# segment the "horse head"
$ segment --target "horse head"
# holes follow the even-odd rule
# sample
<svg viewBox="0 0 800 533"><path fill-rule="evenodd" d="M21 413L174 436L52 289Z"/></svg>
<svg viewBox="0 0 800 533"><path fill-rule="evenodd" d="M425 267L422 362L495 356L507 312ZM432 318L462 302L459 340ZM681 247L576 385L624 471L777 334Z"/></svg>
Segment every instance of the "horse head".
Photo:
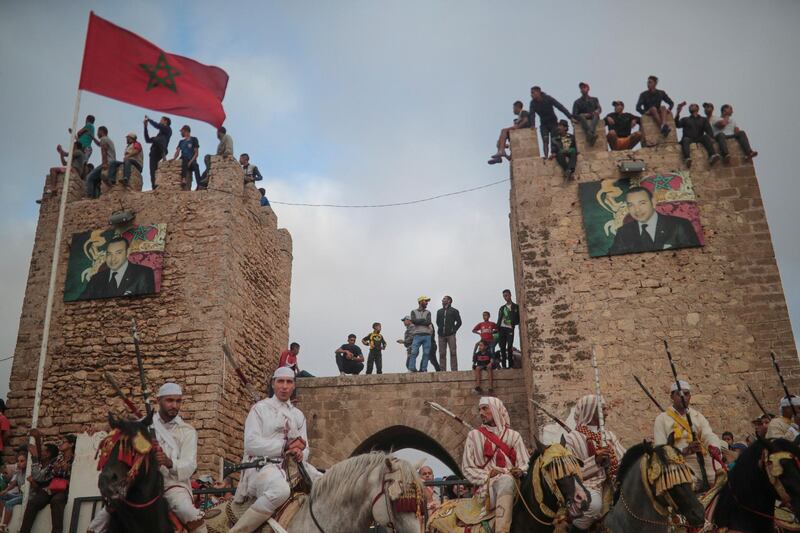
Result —
<svg viewBox="0 0 800 533"><path fill-rule="evenodd" d="M775 497L791 507L796 513L800 510L800 448L786 439L759 440L763 446L760 461L760 465L766 473L770 483L775 491Z"/></svg>
<svg viewBox="0 0 800 533"><path fill-rule="evenodd" d="M153 449L147 429L152 422L152 413L143 420L120 420L109 413L109 423L112 429L111 433L101 442L98 451L98 468L101 472L98 481L99 490L107 505L114 507L121 501L126 501L130 489L152 468L157 471L157 467L151 458Z"/></svg>
<svg viewBox="0 0 800 533"><path fill-rule="evenodd" d="M644 489L648 496L652 495L656 510L665 509L670 509L684 517L690 526L694 528L703 527L705 520L703 506L693 491L694 473L686 463L682 455L670 444L653 447L648 443L648 451L640 462L643 481L646 485Z"/></svg>
<svg viewBox="0 0 800 533"><path fill-rule="evenodd" d="M427 519L427 511L422 482L418 475L417 470L407 461L387 455L381 469L381 489L372 501L372 516L376 523L395 533L424 533Z"/></svg>
<svg viewBox="0 0 800 533"><path fill-rule="evenodd" d="M546 447L537 441L537 452L531 459L528 475L532 485L535 499L539 504L540 510L547 515L554 515L564 510L573 518L581 516L590 507L591 497L582 482L582 463L561 443L552 444ZM548 499L544 493L546 487L558 505L556 510L546 509L545 499Z"/></svg>

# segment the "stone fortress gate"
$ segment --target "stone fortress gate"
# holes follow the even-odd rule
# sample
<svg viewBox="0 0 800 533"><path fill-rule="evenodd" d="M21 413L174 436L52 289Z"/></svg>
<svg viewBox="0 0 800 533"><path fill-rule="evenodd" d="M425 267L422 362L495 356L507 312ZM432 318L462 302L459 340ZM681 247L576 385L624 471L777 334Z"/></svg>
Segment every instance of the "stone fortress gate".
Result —
<svg viewBox="0 0 800 533"><path fill-rule="evenodd" d="M530 440L542 419L527 399L533 397L561 415L581 395L595 391L589 353L595 345L605 394L614 409L609 423L628 445L651 433L656 411L632 380L636 373L665 404L671 377L661 339L668 338L682 375L694 385L693 400L719 433L726 428L742 436L758 410L745 392L748 383L771 410L781 395L769 358L769 348L775 349L792 391L800 387L800 368L754 167L731 142L732 162L710 168L695 145L691 174L706 238L705 247L608 257L589 258L578 195L578 183L619 178L618 162L634 158L645 162L646 174L684 170L674 131L664 139L646 116L643 125L649 146L636 151L608 152L602 138L590 148L580 127L576 133L580 155L574 182L564 185L556 162L540 160L535 130L515 131L512 136L510 223L517 300L521 306L523 369L496 372L496 394L508 405L513 424ZM221 346L226 337L236 357L260 391L287 341L292 248L289 233L279 228L272 210L259 207L256 189L242 186L241 171L235 162L214 157L209 191L181 192L178 162L162 163L156 191L142 193L140 177L129 190L118 185L96 200L83 199L80 179L71 182L57 288L63 289L71 235L107 226L111 213L122 208L135 210L137 224L167 224L162 290L157 296L55 303L39 424L46 434L80 431L84 424L101 422L109 409L122 410L101 375L108 369L127 391L139 394L130 324L137 317L151 386L170 378L184 383L188 398L184 415L200 434L199 472L217 472L220 457L236 462L241 456L243 422L250 399L224 361ZM307 378L301 381L300 406L309 418L312 461L322 467L369 449L415 448L431 453L458 473L466 430L423 405L425 400L437 401L476 424L476 401L469 372ZM30 421L43 314L60 190L42 203L17 342L8 405L14 429L14 445L20 443Z"/></svg>

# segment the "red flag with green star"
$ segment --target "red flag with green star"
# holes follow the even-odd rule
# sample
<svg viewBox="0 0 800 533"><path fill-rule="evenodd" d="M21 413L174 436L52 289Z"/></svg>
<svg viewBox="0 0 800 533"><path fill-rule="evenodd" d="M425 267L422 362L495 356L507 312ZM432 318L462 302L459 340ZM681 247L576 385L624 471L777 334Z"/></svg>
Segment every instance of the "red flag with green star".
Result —
<svg viewBox="0 0 800 533"><path fill-rule="evenodd" d="M225 121L225 114L222 104L228 81L228 73L217 67L204 65L190 58L168 53L146 40L91 13L86 42L79 88L117 100L170 114L179 115L203 121L218 127Z"/></svg>

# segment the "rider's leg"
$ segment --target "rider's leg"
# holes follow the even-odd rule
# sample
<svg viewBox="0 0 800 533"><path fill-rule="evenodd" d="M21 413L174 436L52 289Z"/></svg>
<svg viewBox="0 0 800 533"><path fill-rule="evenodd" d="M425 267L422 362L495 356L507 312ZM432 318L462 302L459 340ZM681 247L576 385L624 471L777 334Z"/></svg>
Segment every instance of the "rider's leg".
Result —
<svg viewBox="0 0 800 533"><path fill-rule="evenodd" d="M92 520L88 527L87 533L106 533L109 523L110 519L110 515L105 507L100 509Z"/></svg>
<svg viewBox="0 0 800 533"><path fill-rule="evenodd" d="M281 471L276 467L264 467L253 482L259 496L228 533L250 533L267 521L273 514L290 496L290 488Z"/></svg>
<svg viewBox="0 0 800 533"><path fill-rule="evenodd" d="M495 533L509 533L512 519L514 501L515 481L511 475L507 474L502 474L495 477L490 486L490 498L495 510Z"/></svg>
<svg viewBox="0 0 800 533"><path fill-rule="evenodd" d="M186 486L173 486L164 493L165 498L170 509L182 523L186 526L188 530L194 533L206 533L207 529L203 519L203 513L195 507L190 489Z"/></svg>

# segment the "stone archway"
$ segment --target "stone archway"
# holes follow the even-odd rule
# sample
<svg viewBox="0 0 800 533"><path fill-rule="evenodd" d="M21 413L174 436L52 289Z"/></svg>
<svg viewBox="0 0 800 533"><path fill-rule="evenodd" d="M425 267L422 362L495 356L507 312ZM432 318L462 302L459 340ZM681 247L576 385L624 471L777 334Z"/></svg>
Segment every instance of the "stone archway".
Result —
<svg viewBox="0 0 800 533"><path fill-rule="evenodd" d="M427 453L441 461L457 475L462 476L458 459L453 457L442 445L428 435L416 429L402 425L394 425L377 432L365 440L352 451L352 456L376 450L388 452L405 448L412 448Z"/></svg>

